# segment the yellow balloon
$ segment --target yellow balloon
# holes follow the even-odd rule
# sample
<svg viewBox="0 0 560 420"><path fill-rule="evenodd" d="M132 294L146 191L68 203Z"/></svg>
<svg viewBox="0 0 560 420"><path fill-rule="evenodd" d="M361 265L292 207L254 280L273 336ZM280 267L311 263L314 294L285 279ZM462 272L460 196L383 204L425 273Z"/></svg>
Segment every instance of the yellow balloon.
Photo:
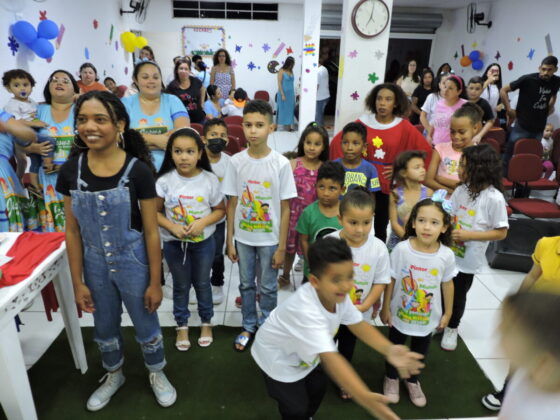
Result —
<svg viewBox="0 0 560 420"><path fill-rule="evenodd" d="M135 48L135 46L134 41L127 40L123 42L123 47L126 51L131 53L134 52Z"/></svg>
<svg viewBox="0 0 560 420"><path fill-rule="evenodd" d="M136 47L140 49L148 45L148 41L145 37L141 36L137 36L135 42Z"/></svg>

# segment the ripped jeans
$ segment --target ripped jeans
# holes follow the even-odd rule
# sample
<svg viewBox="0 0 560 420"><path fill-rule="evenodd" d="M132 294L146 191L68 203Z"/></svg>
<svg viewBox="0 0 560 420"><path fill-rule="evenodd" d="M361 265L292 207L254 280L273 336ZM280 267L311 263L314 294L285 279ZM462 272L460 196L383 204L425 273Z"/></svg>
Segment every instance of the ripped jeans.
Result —
<svg viewBox="0 0 560 420"><path fill-rule="evenodd" d="M85 282L91 292L95 308L94 316L95 338L101 352L103 367L109 371L114 371L120 368L124 363L123 342L120 328L123 302L135 328L136 338L142 350L146 367L150 372L161 371L166 363L165 359L162 335L157 313L149 313L144 304L144 295L149 283L149 276L146 253L142 241L138 241L130 252L114 253L108 266L105 256L95 248L86 246L84 250L84 274Z"/></svg>

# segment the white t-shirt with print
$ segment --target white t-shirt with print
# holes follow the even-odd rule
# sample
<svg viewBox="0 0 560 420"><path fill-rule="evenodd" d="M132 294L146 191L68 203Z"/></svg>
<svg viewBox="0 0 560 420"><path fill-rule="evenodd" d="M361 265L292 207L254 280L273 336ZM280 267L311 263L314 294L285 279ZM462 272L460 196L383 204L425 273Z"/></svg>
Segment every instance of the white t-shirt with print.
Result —
<svg viewBox="0 0 560 420"><path fill-rule="evenodd" d="M394 327L402 333L411 336L426 336L432 332L440 322L442 315L441 283L451 281L457 274L454 255L450 248L441 245L436 253L426 253L414 250L409 239L397 244L391 254L391 277L395 279L395 283L390 305L391 313L391 321Z"/></svg>
<svg viewBox="0 0 560 420"><path fill-rule="evenodd" d="M213 173L217 176L221 184L224 177L231 158L231 156L223 152L222 151L221 156L219 161L215 163L210 162ZM225 215L218 223L222 223L227 219Z"/></svg>
<svg viewBox="0 0 560 420"><path fill-rule="evenodd" d="M217 175L202 169L201 173L193 177L184 177L178 174L177 169L173 170L160 177L156 182L156 192L158 196L164 199L165 213L167 218L174 223L190 223L195 220L208 216L212 212L212 208L218 205L224 198L220 190L220 185ZM208 238L215 232L215 223L205 227L201 235L196 237L187 238L186 242L199 242ZM162 241L179 240L165 228L160 229Z"/></svg>
<svg viewBox="0 0 560 420"><path fill-rule="evenodd" d="M453 224L455 229L459 228L471 231L477 231L482 232L500 228L508 228L509 226L505 199L502 193L493 187L487 188L480 193L475 201L471 200L466 185L461 185L456 188L451 197L451 201L453 210ZM456 263L459 270L464 273L474 274L482 267L483 263L486 259L485 254L489 241L467 241L460 243L454 243L452 249L456 256Z"/></svg>
<svg viewBox="0 0 560 420"><path fill-rule="evenodd" d="M371 289L374 284L389 284L391 280L390 260L388 250L385 244L371 232L365 244L358 248L351 247L354 270L354 287L350 293L350 299L356 305L362 303L370 293ZM369 322L371 321L372 307L363 313L363 319ZM340 230L327 235L340 239Z"/></svg>
<svg viewBox="0 0 560 420"><path fill-rule="evenodd" d="M235 212L234 227L234 239L249 246L270 246L279 244L279 231L281 216L281 200L286 200L297 196L296 186L289 160L277 152L273 150L264 158L256 159L249 156L247 149L232 156L224 178L222 182L222 193L231 196L236 196L238 200Z"/></svg>
<svg viewBox="0 0 560 420"><path fill-rule="evenodd" d="M421 111L422 111L426 112L428 121L431 126L432 122L432 116L433 118L435 112L435 108L438 102L441 98L437 93L430 93L427 97L422 107L421 106Z"/></svg>
<svg viewBox="0 0 560 420"><path fill-rule="evenodd" d="M251 349L251 353L257 364L268 376L277 381L288 383L293 383L307 376L320 362L320 354L327 352L337 352L334 338L341 324L348 325L356 324L362 321L362 314L355 308L348 295L342 303L336 305L336 313L328 312L319 299L316 291L310 283L306 283L284 302L274 309L256 334L254 343Z"/></svg>

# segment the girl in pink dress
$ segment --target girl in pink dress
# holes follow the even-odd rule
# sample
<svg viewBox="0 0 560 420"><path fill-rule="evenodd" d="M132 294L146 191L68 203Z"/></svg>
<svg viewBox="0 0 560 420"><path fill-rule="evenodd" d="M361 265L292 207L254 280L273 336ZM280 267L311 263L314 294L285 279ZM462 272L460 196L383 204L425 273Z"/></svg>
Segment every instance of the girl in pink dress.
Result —
<svg viewBox="0 0 560 420"><path fill-rule="evenodd" d="M453 113L463 105L467 100L462 98L465 92L463 79L456 75L450 75L445 83L445 89L443 97L437 104L435 110L431 123L432 123L427 136L428 141L435 145L442 143L448 143L451 141L450 134L450 123Z"/></svg>
<svg viewBox="0 0 560 420"><path fill-rule="evenodd" d="M328 134L324 128L315 122L311 122L302 133L299 141L296 158L291 160L292 169L296 184L298 195L299 196L290 200L290 220L286 251L283 270L283 274L279 276L279 286L284 287L290 284L290 274L296 254L302 255L299 236L296 230L297 222L305 207L314 202L317 198L315 186L318 169L329 157L329 141Z"/></svg>

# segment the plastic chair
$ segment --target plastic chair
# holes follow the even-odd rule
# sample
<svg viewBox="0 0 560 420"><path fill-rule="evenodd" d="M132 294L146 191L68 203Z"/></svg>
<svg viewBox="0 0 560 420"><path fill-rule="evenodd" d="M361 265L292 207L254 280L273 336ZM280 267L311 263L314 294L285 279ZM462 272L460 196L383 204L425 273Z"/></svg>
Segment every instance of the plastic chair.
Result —
<svg viewBox="0 0 560 420"><path fill-rule="evenodd" d="M541 158L533 154L522 153L513 156L509 164L508 171L508 179L513 182L521 184L528 188L530 183L541 179L542 173L542 165ZM515 211L532 218L560 218L560 207L556 204L544 200L531 198L513 198L508 201L509 206Z"/></svg>
<svg viewBox="0 0 560 420"><path fill-rule="evenodd" d="M497 141L500 146L500 149L502 152L506 142L506 131L501 128L497 127L489 130L489 132L484 136L483 140L487 138L491 138Z"/></svg>
<svg viewBox="0 0 560 420"><path fill-rule="evenodd" d="M190 124L191 128L195 129L202 137L203 133L203 125L198 123L192 123Z"/></svg>
<svg viewBox="0 0 560 420"><path fill-rule="evenodd" d="M255 92L254 99L257 99L269 102L270 98L269 94L267 91L263 90L260 90Z"/></svg>
<svg viewBox="0 0 560 420"><path fill-rule="evenodd" d="M243 122L243 117L239 116L228 116L224 117L224 119L225 123L229 126L231 124L240 125L240 127Z"/></svg>
<svg viewBox="0 0 560 420"><path fill-rule="evenodd" d="M239 144L238 138L231 135L228 135L229 140L224 152L231 156L241 151L241 148Z"/></svg>
<svg viewBox="0 0 560 420"><path fill-rule="evenodd" d="M233 124L228 124L228 134L237 138L239 143L240 147L246 147L247 141L244 134L243 129L241 125Z"/></svg>
<svg viewBox="0 0 560 420"><path fill-rule="evenodd" d="M489 137L484 137L481 141L481 143L489 144L494 150L497 154L499 157L500 155L501 149L499 144L498 141L493 138Z"/></svg>
<svg viewBox="0 0 560 420"><path fill-rule="evenodd" d="M543 147L540 141L536 139L526 138L521 138L515 142L514 146L513 155L520 154L533 154L537 156L542 159L543 153Z"/></svg>

